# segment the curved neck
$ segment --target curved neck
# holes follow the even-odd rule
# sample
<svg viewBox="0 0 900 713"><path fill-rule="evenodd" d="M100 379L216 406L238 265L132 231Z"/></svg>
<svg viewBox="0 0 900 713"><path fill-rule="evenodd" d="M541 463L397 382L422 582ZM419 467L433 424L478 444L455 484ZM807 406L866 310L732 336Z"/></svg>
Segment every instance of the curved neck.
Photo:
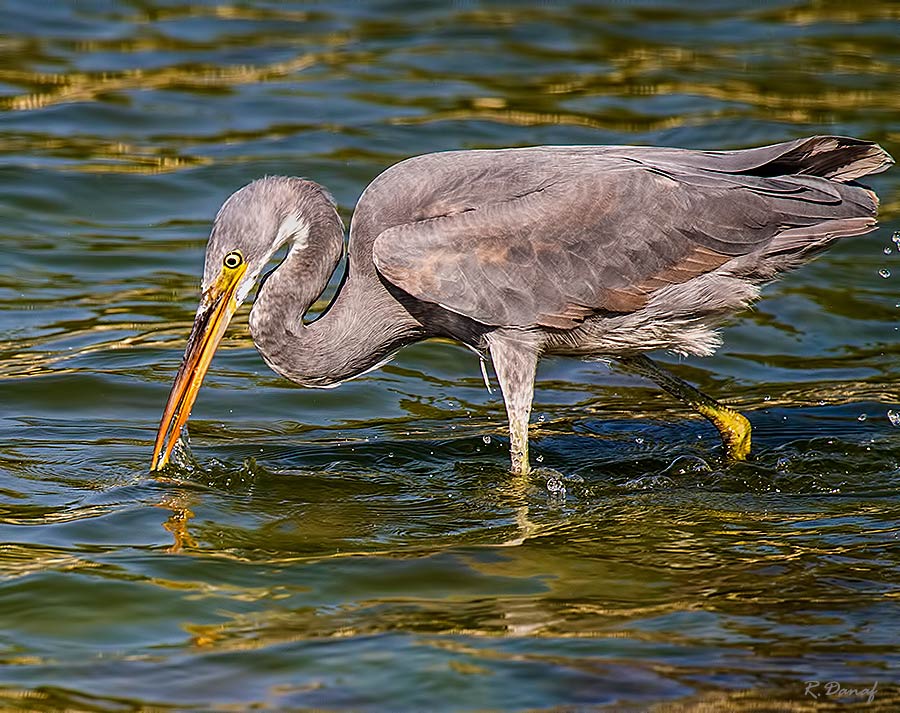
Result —
<svg viewBox="0 0 900 713"><path fill-rule="evenodd" d="M266 362L275 372L302 385L314 387L329 387L378 367L386 361L401 347L424 337L422 327L383 286L374 270L356 269L348 262L344 283L325 313L312 323L304 324L303 317L325 288L340 259L343 246L343 232L339 222L313 221L306 248L293 246L284 261L261 285L250 316L250 326L255 344Z"/></svg>

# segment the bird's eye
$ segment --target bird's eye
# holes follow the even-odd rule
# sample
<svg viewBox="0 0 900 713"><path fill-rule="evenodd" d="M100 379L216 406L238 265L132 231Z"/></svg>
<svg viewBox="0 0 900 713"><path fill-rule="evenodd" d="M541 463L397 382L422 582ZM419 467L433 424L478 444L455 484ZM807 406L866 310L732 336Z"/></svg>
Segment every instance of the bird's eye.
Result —
<svg viewBox="0 0 900 713"><path fill-rule="evenodd" d="M225 255L223 262L225 268L234 269L240 266L243 261L243 257L239 251L232 251Z"/></svg>

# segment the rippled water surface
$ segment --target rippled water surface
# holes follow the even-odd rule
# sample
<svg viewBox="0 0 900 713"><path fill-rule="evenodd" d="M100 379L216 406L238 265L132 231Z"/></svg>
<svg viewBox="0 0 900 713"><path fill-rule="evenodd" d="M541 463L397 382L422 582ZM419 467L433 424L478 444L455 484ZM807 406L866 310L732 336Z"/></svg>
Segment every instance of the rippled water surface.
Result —
<svg viewBox="0 0 900 713"><path fill-rule="evenodd" d="M811 698L804 680L877 688L869 709L900 710L900 432L887 415L900 407L900 261L891 234L900 228L900 170L871 178L882 199L882 226L769 287L756 308L733 319L717 357L682 361L660 354L681 376L744 410L755 427L755 452L746 464L728 465L712 428L645 382L598 365L558 359L541 365L532 454L564 475L565 492L551 492L540 472L524 483L508 477L503 403L484 389L476 356L450 343L429 342L404 350L390 366L327 393L300 389L270 373L249 341L244 307L215 361L190 422L195 463L158 482L147 474L153 436L194 313L203 252L211 218L229 192L264 173L306 175L330 187L347 221L361 189L385 167L412 154L445 149L561 143L623 143L732 149L819 133L856 134L900 155L900 12L895 2L672 2L546 3L7 1L0 15L0 708L23 710L645 710L687 711L856 709L866 695Z"/></svg>

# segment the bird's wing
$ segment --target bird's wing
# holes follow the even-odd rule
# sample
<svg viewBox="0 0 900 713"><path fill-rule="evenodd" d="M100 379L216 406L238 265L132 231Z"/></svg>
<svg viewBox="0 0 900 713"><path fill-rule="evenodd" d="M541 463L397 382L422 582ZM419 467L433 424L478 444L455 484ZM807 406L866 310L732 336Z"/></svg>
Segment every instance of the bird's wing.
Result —
<svg viewBox="0 0 900 713"><path fill-rule="evenodd" d="M793 175L806 175L819 176L840 182L846 182L886 170L894 163L892 157L875 143L850 137L824 135L803 138L781 143L747 149L716 151L709 151L654 147L626 147L627 155L639 159L645 158L655 163L671 163L719 173L744 174L766 177Z"/></svg>
<svg viewBox="0 0 900 713"><path fill-rule="evenodd" d="M757 251L782 231L814 226L829 220L875 212L871 199L858 198L868 206L847 205L842 191L868 192L812 176L766 177L720 173L663 161L651 162L649 155L607 154L589 159L565 153L564 170L542 170L540 160L531 163L530 190L521 191L522 181L509 181L509 191L490 181L491 172L472 173L462 210L397 225L382 231L375 241L373 255L377 269L387 280L412 295L488 325L527 327L537 325L565 329L598 312L630 312L643 306L655 290L715 269L731 259Z"/></svg>

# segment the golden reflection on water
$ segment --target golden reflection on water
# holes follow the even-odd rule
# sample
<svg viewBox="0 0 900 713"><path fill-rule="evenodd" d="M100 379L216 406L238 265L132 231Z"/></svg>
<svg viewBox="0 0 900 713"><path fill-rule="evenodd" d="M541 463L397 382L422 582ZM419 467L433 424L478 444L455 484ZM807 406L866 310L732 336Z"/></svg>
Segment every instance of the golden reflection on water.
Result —
<svg viewBox="0 0 900 713"><path fill-rule="evenodd" d="M25 577L38 573L53 571L76 571L80 572L102 568L101 564L92 561L86 557L79 556L65 549L31 544L5 543L0 546L0 573L5 578L13 579ZM36 524L33 522L27 523L19 522L15 524Z"/></svg>
<svg viewBox="0 0 900 713"><path fill-rule="evenodd" d="M792 123L811 123L823 112L845 112L853 108L877 106L881 109L900 110L900 96L890 88L879 91L869 89L859 90L846 89L821 91L813 95L804 96L796 94L780 95L758 89L751 84L734 79L726 81L722 87L700 84L662 82L641 86L641 95L693 95L730 103L740 102L750 104L769 117ZM521 110L502 110L495 108L500 102L493 100L475 100L471 109L435 110L420 116L397 117L391 120L394 124L421 124L446 121L488 121L523 126L547 124L566 125L628 132L665 130L739 113L734 109L723 108L707 111L701 115L655 117L636 114L629 118L618 119L609 112L596 116L567 112L540 112ZM616 96L620 88L615 87L593 95Z"/></svg>
<svg viewBox="0 0 900 713"><path fill-rule="evenodd" d="M239 65L224 67L200 67L192 68L166 67L155 70L134 69L118 72L95 74L79 73L53 74L0 70L0 81L18 84L50 85L57 88L50 91L0 98L0 109L15 111L31 111L56 104L97 101L103 94L141 90L158 90L170 88L201 90L205 88L225 88L281 79L302 71L320 62L328 62L336 56L332 53L308 53L288 61L263 66Z"/></svg>
<svg viewBox="0 0 900 713"><path fill-rule="evenodd" d="M762 16L775 22L786 22L799 25L809 25L824 22L833 22L851 25L868 21L891 20L900 20L900 9L890 3L885 4L845 2L834 3L823 0L813 0L804 6L796 7L787 7L777 10L764 12Z"/></svg>
<svg viewBox="0 0 900 713"><path fill-rule="evenodd" d="M411 125L445 121L489 121L524 126L532 126L542 124L554 124L630 131L637 130L639 126L641 130L669 128L683 125L686 121L681 118L671 118L654 120L643 119L639 122L635 121L604 119L593 119L589 117L562 113L542 113L522 111L497 111L482 109L438 111L420 117L399 117L391 120L395 125Z"/></svg>

